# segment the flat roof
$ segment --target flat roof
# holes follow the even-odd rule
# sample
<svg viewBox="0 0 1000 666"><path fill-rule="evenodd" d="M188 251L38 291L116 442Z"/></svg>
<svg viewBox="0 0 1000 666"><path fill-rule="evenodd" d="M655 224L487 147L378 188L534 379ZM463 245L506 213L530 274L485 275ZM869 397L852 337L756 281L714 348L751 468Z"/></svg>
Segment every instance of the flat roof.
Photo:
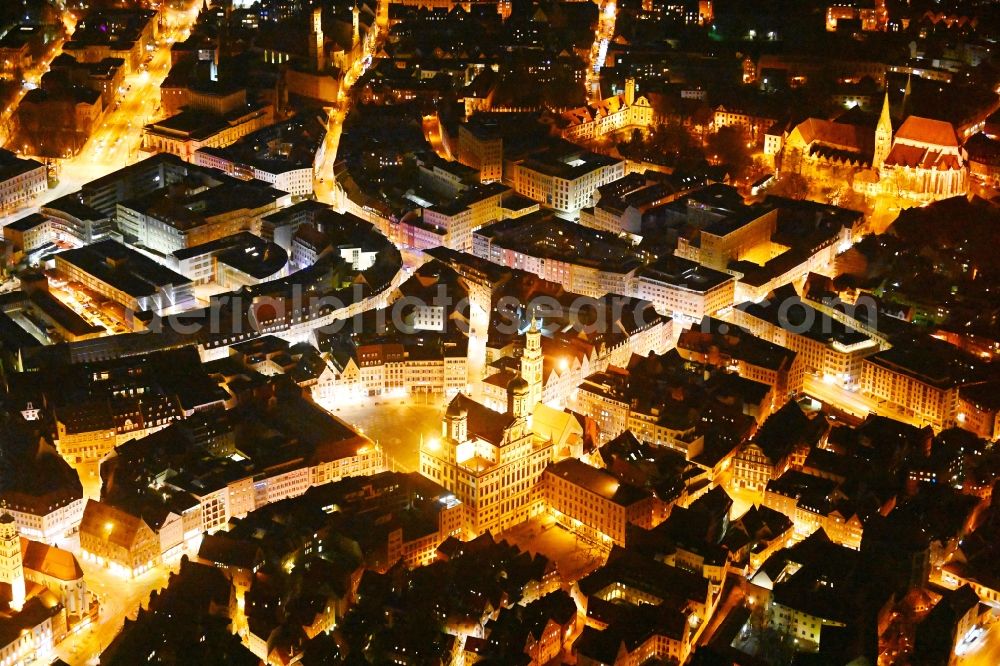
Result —
<svg viewBox="0 0 1000 666"><path fill-rule="evenodd" d="M141 298L154 295L161 286L189 284L189 279L112 239L107 239L82 248L67 250L57 254L56 259L70 264L117 289L135 298Z"/></svg>
<svg viewBox="0 0 1000 666"><path fill-rule="evenodd" d="M212 252L216 252L235 247L244 247L266 242L247 231L243 231L194 246L179 249L172 252L173 256L180 260L188 259Z"/></svg>
<svg viewBox="0 0 1000 666"><path fill-rule="evenodd" d="M43 164L33 159L24 159L19 157L12 152L7 150L0 149L0 182L39 168L43 168Z"/></svg>
<svg viewBox="0 0 1000 666"><path fill-rule="evenodd" d="M263 279L273 276L287 264L288 256L285 250L276 244L266 241L233 246L217 254L217 261L225 264L245 274L257 279Z"/></svg>
<svg viewBox="0 0 1000 666"><path fill-rule="evenodd" d="M507 210L523 210L538 206L538 202L515 192L511 191L504 196L502 200L501 207Z"/></svg>
<svg viewBox="0 0 1000 666"><path fill-rule="evenodd" d="M33 213L7 224L4 228L8 228L17 231L24 232L46 223L48 219L47 217L39 213Z"/></svg>
<svg viewBox="0 0 1000 666"><path fill-rule="evenodd" d="M313 199L306 199L290 206L280 209L261 218L262 220L278 226L289 223L295 222L298 216L303 215L313 217L318 211L329 209L329 205Z"/></svg>
<svg viewBox="0 0 1000 666"><path fill-rule="evenodd" d="M227 178L214 186L181 192L176 192L168 188L160 188L137 198L121 202L117 205L151 216L165 224L182 231L196 228L204 224L207 218L234 211L258 208L277 201L288 194L260 181L244 181Z"/></svg>
<svg viewBox="0 0 1000 666"><path fill-rule="evenodd" d="M701 229L702 233L722 237L726 236L775 211L774 207L763 205L753 207L745 206L734 210L726 209L715 209L712 211L726 215L720 219L711 222Z"/></svg>
<svg viewBox="0 0 1000 666"><path fill-rule="evenodd" d="M592 267L608 272L626 273L642 265L631 243L610 232L593 229L556 217L543 210L485 226L473 233L478 236L489 239L493 245L532 256Z"/></svg>
<svg viewBox="0 0 1000 666"><path fill-rule="evenodd" d="M654 263L639 270L638 275L642 277L662 283L671 285L695 292L704 293L735 279L732 275L703 266L696 262L672 255L667 255L660 258Z"/></svg>
<svg viewBox="0 0 1000 666"><path fill-rule="evenodd" d="M449 161L432 154L432 157L426 159L421 166L430 171L437 169L456 176L462 179L471 179L479 174L479 170L456 161Z"/></svg>
<svg viewBox="0 0 1000 666"><path fill-rule="evenodd" d="M792 332L825 344L836 343L846 346L850 346L868 342L875 345L870 336L854 330L837 320L814 308L801 299L793 289L783 288L775 291L769 299L760 303L744 302L735 307L746 314Z"/></svg>
<svg viewBox="0 0 1000 666"><path fill-rule="evenodd" d="M462 192L456 197L444 203L431 206L427 209L449 216L453 216L467 209L472 205L491 197L501 195L510 188L498 182L495 182L470 188Z"/></svg>
<svg viewBox="0 0 1000 666"><path fill-rule="evenodd" d="M542 174L566 180L575 180L584 176L597 169L621 162L623 160L580 149L576 152L568 154L559 150L552 150L531 156L523 161L520 166Z"/></svg>
<svg viewBox="0 0 1000 666"><path fill-rule="evenodd" d="M954 387L976 378L977 367L957 349L945 342L938 341L930 342L931 339L910 343L898 342L892 348L867 357L866 361L898 373L903 374L939 389L946 389Z"/></svg>
<svg viewBox="0 0 1000 666"><path fill-rule="evenodd" d="M325 118L310 112L304 112L284 121L272 123L250 133L224 148L203 148L199 150L234 163L250 166L272 174L279 174L294 170L311 168L316 154L322 147L326 134ZM264 104L246 108L262 110ZM235 116L241 116L253 111L243 111Z"/></svg>

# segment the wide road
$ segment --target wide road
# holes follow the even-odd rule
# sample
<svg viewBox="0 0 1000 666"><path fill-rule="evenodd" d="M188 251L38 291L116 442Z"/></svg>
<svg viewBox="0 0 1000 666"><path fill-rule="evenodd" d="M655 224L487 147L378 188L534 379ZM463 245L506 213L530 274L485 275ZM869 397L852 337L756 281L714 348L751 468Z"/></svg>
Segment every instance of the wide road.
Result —
<svg viewBox="0 0 1000 666"><path fill-rule="evenodd" d="M178 9L164 8L164 28L147 65L126 77L123 83L124 90L116 107L107 113L104 120L78 155L61 162L59 175L60 185L56 191L50 191L50 200L65 192L77 190L82 184L101 177L142 159L143 155L140 151L143 126L164 116L160 104L160 86L170 70L172 44L188 38L202 4L200 0L191 0Z"/></svg>

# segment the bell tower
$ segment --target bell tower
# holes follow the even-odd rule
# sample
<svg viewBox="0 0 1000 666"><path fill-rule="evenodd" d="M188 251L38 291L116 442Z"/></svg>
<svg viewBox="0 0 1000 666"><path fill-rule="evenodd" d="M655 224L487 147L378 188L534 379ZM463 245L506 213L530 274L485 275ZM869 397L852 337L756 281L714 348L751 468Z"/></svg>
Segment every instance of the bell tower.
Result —
<svg viewBox="0 0 1000 666"><path fill-rule="evenodd" d="M463 402L464 397L456 396L449 405L446 411L443 427L443 434L445 438L457 444L463 444L468 438L468 411Z"/></svg>
<svg viewBox="0 0 1000 666"><path fill-rule="evenodd" d="M322 29L322 8L318 6L312 12L311 20L309 49L315 67L317 72L322 72L325 68L324 37Z"/></svg>
<svg viewBox="0 0 1000 666"><path fill-rule="evenodd" d="M15 520L6 510L5 504L0 519L0 582L8 583L11 588L11 608L18 611L22 608L25 601L25 583L22 560L19 530Z"/></svg>
<svg viewBox="0 0 1000 666"><path fill-rule="evenodd" d="M529 419L531 416L531 410L529 406L529 399L530 388L527 382L522 378L518 376L509 383L507 389L507 396L508 400L507 413L517 419Z"/></svg>
<svg viewBox="0 0 1000 666"><path fill-rule="evenodd" d="M541 331L535 318L533 316L531 324L525 335L525 343L521 361L520 375L527 382L529 390L527 396L529 411L533 411L535 405L542 401L543 357L541 347Z"/></svg>
<svg viewBox="0 0 1000 666"><path fill-rule="evenodd" d="M891 148L892 140L892 126L890 110L888 91L885 96L881 114L876 129L874 151L872 163L872 167L876 170L881 168Z"/></svg>

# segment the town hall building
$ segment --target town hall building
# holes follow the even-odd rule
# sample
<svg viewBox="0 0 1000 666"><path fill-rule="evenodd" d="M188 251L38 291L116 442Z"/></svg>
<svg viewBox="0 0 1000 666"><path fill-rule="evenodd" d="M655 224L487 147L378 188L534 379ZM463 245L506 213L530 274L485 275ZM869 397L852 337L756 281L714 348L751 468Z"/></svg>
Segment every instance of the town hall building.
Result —
<svg viewBox="0 0 1000 666"><path fill-rule="evenodd" d="M544 510L544 497L539 483L549 463L582 455L583 428L573 415L541 403L541 388L543 359L540 342L541 332L534 320L527 332L520 371L508 384L506 412L496 411L460 393L449 404L443 420L441 437L422 438L420 446L420 473L450 490L466 506L466 529L470 534L497 533L522 522Z"/></svg>

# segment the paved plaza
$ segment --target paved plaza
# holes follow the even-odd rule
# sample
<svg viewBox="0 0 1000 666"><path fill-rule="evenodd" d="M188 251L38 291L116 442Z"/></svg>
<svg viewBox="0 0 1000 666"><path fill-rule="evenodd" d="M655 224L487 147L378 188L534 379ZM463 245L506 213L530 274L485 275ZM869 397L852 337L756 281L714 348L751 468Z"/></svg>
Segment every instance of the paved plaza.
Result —
<svg viewBox="0 0 1000 666"><path fill-rule="evenodd" d="M426 401L421 397L404 400L378 399L373 398L372 402L332 409L332 413L339 418L361 429L364 434L381 445L394 464L395 468L404 471L414 471L418 470L420 437L440 436L442 418L445 407L440 398L429 397Z"/></svg>

